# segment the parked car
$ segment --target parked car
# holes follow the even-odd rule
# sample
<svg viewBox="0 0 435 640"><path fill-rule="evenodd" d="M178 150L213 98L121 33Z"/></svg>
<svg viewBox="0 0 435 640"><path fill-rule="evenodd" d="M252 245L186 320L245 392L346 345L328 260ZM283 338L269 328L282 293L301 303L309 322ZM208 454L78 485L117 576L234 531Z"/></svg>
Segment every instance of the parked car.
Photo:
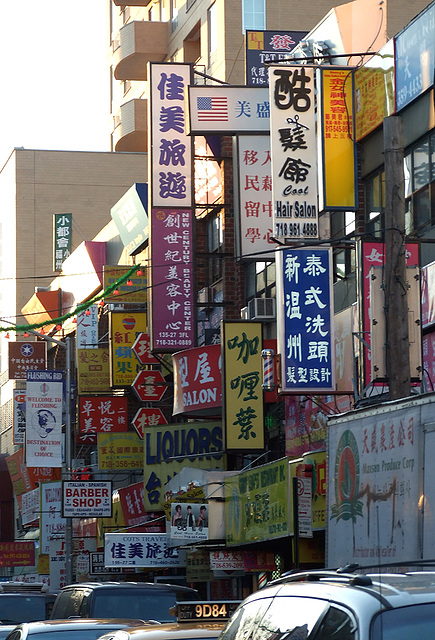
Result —
<svg viewBox="0 0 435 640"><path fill-rule="evenodd" d="M228 619L240 603L240 601L217 601L213 602L195 601L185 601L176 603L173 613L177 616L177 622L163 624L138 626L134 628L127 628L111 633L104 634L99 640L213 640L219 637Z"/></svg>
<svg viewBox="0 0 435 640"><path fill-rule="evenodd" d="M198 592L191 588L172 584L129 582L105 582L103 583L84 583L66 586L59 591L54 604L51 619L64 619L72 617L91 618L139 618L145 620L151 619L160 622L166 622L175 621L175 617L168 611L172 608L178 600L198 600Z"/></svg>
<svg viewBox="0 0 435 640"><path fill-rule="evenodd" d="M4 582L0 584L0 630L2 626L14 627L21 622L29 622L39 620L44 620L50 617L53 604L56 598L56 593L50 593L47 586L41 583Z"/></svg>
<svg viewBox="0 0 435 640"><path fill-rule="evenodd" d="M53 621L51 620L19 624L6 636L6 640L75 640L79 637L82 640L95 640L104 633L111 632L127 627L143 624L144 620L124 619L97 620L95 619L69 619Z"/></svg>
<svg viewBox="0 0 435 640"><path fill-rule="evenodd" d="M318 570L292 574L279 579L245 599L229 621L219 640L245 640L250 637L259 640L277 640L282 637L288 640L406 640L413 638L420 640L433 640L435 636L435 573L427 571L398 574L384 574L342 573L338 571L322 571Z"/></svg>

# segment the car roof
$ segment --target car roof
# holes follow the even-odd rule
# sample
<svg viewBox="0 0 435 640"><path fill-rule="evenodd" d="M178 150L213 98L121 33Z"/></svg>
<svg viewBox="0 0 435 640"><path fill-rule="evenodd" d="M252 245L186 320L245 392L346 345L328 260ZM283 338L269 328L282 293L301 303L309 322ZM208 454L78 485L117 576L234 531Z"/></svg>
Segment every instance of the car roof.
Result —
<svg viewBox="0 0 435 640"><path fill-rule="evenodd" d="M62 588L61 591L80 588L86 588L94 590L103 589L120 589L118 588L127 589L149 589L167 591L173 591L195 593L197 592L193 589L186 586L176 584L143 582L123 582L110 581L106 582L87 582L68 585Z"/></svg>
<svg viewBox="0 0 435 640"><path fill-rule="evenodd" d="M131 627L135 625L143 625L145 621L137 619L100 619L78 618L71 619L47 620L19 624L14 628L21 628L26 629L27 633L33 634L46 632L53 628L59 630L75 630L79 631L84 628L90 629L97 628L101 628L103 634L105 629L121 629L125 627Z"/></svg>
<svg viewBox="0 0 435 640"><path fill-rule="evenodd" d="M171 623L138 626L134 628L124 628L122 634L109 634L114 640L128 640L146 640L182 640L186 638L214 638L218 637L224 628L227 621L217 621L215 622L193 622ZM103 634L99 640L109 640Z"/></svg>
<svg viewBox="0 0 435 640"><path fill-rule="evenodd" d="M371 609L390 608L423 602L435 602L435 572L431 571L396 573L349 573L337 571L317 571L301 572L284 576L274 581L267 587L247 598L249 600L273 595L280 596L299 595L303 597L310 597L323 599L327 598L334 602L347 605L353 609L364 607Z"/></svg>

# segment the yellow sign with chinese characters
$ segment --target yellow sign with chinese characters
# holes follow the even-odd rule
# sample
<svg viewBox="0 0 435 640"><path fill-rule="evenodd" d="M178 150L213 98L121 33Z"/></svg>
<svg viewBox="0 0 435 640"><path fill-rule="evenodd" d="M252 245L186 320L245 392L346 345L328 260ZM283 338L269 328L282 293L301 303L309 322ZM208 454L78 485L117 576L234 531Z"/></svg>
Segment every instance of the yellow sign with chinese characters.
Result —
<svg viewBox="0 0 435 640"><path fill-rule="evenodd" d="M229 321L222 324L224 367L224 421L225 427L226 449L259 450L264 451L264 419L262 377L262 371L263 363L261 355L262 347L262 324L258 322L249 322Z"/></svg>
<svg viewBox="0 0 435 640"><path fill-rule="evenodd" d="M110 358L109 353L109 349L104 347L92 349L77 349L77 362L78 394L84 393L107 392L111 391L110 384L110 368L109 364Z"/></svg>
<svg viewBox="0 0 435 640"><path fill-rule="evenodd" d="M143 469L143 459L144 455L143 448L143 442L136 433L97 433L98 443L98 467L100 471L109 470L120 470Z"/></svg>
<svg viewBox="0 0 435 640"><path fill-rule="evenodd" d="M127 387L132 385L138 373L143 367L135 355L132 348L137 336L141 333L147 331L147 321L145 312L114 312L110 314L110 348L111 358L110 362L111 382L111 387Z"/></svg>
<svg viewBox="0 0 435 640"><path fill-rule="evenodd" d="M227 546L232 546L284 537L288 536L289 512L289 463L286 458L225 478L225 505L226 539Z"/></svg>

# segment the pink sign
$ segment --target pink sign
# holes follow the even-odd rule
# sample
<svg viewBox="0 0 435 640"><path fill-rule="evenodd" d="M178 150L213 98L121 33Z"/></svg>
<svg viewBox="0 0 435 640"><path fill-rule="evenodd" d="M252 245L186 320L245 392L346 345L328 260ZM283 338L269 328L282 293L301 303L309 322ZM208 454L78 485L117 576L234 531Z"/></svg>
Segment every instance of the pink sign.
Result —
<svg viewBox="0 0 435 640"><path fill-rule="evenodd" d="M145 511L144 502L144 486L143 482L139 482L119 489L119 495L123 514L126 525L132 527L141 525L145 527L147 532L164 532L164 521L160 520L154 518L154 514L149 514ZM150 524L146 526L148 521Z"/></svg>
<svg viewBox="0 0 435 640"><path fill-rule="evenodd" d="M192 209L165 209L153 208L151 214L151 254L152 276L151 301L151 351L172 353L184 349L191 348L195 343L194 293L193 278L193 266Z"/></svg>
<svg viewBox="0 0 435 640"><path fill-rule="evenodd" d="M383 266L385 263L385 244L378 242L365 242L362 249L363 253L362 262L363 260L363 312L364 324L363 329L364 333L363 336L366 343L370 344L370 268L373 266ZM407 266L419 265L419 261L418 244L414 243L406 243L406 262ZM364 353L365 379L365 386L370 383L371 360L371 350L363 345Z"/></svg>
<svg viewBox="0 0 435 640"><path fill-rule="evenodd" d="M210 416L221 412L222 403L221 345L212 345L182 351L173 355L174 375L174 401L173 414L198 414ZM218 407L219 412L215 411Z"/></svg>

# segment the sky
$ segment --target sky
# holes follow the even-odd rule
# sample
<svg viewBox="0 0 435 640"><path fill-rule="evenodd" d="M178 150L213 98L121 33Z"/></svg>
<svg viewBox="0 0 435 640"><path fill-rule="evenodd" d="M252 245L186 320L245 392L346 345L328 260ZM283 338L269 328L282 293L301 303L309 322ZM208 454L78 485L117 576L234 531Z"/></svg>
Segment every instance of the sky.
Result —
<svg viewBox="0 0 435 640"><path fill-rule="evenodd" d="M31 149L110 151L109 76L109 41L106 12L108 0L16 0L7 4L3 13L3 27L0 42L2 87L0 105L0 170L16 146Z"/></svg>

